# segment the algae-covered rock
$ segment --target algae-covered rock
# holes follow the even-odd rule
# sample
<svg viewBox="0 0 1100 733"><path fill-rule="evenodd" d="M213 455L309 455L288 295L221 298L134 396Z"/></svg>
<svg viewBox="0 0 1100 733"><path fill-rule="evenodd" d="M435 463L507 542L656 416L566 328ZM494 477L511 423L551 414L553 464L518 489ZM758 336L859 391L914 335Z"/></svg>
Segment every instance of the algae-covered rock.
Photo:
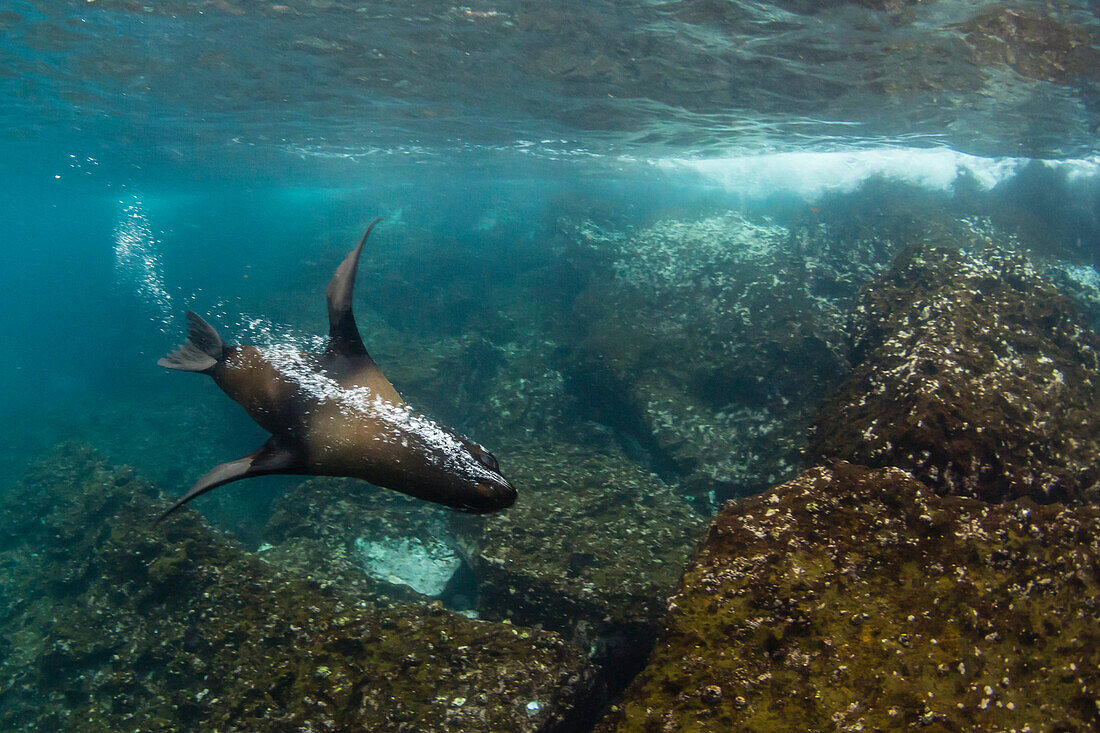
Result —
<svg viewBox="0 0 1100 733"><path fill-rule="evenodd" d="M688 504L656 476L645 472L618 456L597 454L585 448L564 446L553 452L537 451L506 456L510 478L521 490L522 500L504 513L484 518L460 518L455 528L467 549L480 592L479 609L484 616L545 626L591 644L638 639L642 654L663 612L663 600L672 589L704 522ZM639 653L621 649L595 650L596 654Z"/></svg>
<svg viewBox="0 0 1100 733"><path fill-rule="evenodd" d="M1100 341L1069 302L1021 256L995 250L979 256L943 248L922 246L906 251L890 271L868 287L860 307L854 371L842 389L822 406L811 450L820 455L876 467L897 465L940 491L995 500L1026 496L1042 502L1096 498L1100 427L1094 418L1100 411Z"/></svg>
<svg viewBox="0 0 1100 733"><path fill-rule="evenodd" d="M618 731L927 730L1095 730L1100 719L1100 508L1038 505L1026 499L998 505L953 496L941 497L899 469L873 470L841 463L814 469L759 496L725 504L668 604L668 620L647 666L601 729Z"/></svg>
<svg viewBox="0 0 1100 733"><path fill-rule="evenodd" d="M111 469L89 450L71 447L45 458L0 504L0 566L17 579L5 581L6 642L0 646L0 728L7 730L123 731L233 730L535 731L573 728L593 679L581 652L551 633L477 621L436 608L384 608L348 597L332 584L281 574L223 535L205 527L190 509L159 525L152 522L166 503L153 497L153 488L125 469Z"/></svg>

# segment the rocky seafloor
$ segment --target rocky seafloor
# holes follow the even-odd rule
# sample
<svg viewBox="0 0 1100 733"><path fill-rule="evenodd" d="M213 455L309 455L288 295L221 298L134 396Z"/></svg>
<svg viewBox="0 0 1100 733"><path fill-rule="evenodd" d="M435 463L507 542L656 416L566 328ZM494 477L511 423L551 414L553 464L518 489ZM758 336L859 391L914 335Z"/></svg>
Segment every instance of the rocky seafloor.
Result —
<svg viewBox="0 0 1100 733"><path fill-rule="evenodd" d="M389 265L375 252L362 263L375 288L432 294L366 305L359 318L369 348L407 399L491 447L521 498L508 512L484 517L456 514L348 479L293 481L265 510L233 485L195 503L220 529L209 527L191 507L160 526L149 521L164 504L157 487L83 447L69 446L47 455L1 501L0 727L16 730L589 730L606 711L600 730L1085 730L1099 725L1096 472L1096 276L1073 232L1044 237L1000 207L1012 191L975 202L973 193L936 194L880 182L775 216L702 207L627 222L598 208L565 201L546 220L550 239L476 300L464 294L472 273L484 281L486 264L427 249ZM304 288L280 306L322 328L316 291ZM136 456L152 461L148 440Z"/></svg>
<svg viewBox="0 0 1100 733"><path fill-rule="evenodd" d="M584 653L551 632L473 620L432 605L380 606L342 592L336 584L278 570L188 512L157 525L153 521L166 502L130 469L113 469L88 448L67 445L39 462L16 488L1 499L4 643L0 647L0 728L7 730L125 731L480 730L573 730L597 681Z"/></svg>

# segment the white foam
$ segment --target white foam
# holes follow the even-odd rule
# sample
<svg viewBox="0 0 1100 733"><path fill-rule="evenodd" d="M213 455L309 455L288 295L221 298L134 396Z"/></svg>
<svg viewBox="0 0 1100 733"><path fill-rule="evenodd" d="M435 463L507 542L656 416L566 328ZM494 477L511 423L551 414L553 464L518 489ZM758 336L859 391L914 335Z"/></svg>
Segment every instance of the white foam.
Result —
<svg viewBox="0 0 1100 733"><path fill-rule="evenodd" d="M1011 177L1030 161L1025 158L989 158L970 155L945 148L884 148L878 149L820 152L790 152L703 159L675 158L656 161L656 165L664 170L693 172L730 191L751 197L761 197L781 193L793 193L812 201L825 193L851 191L872 176L882 176L911 183L933 190L946 190L965 172L986 190ZM1094 158L1044 162L1049 166L1066 168L1071 177L1094 177L1100 175L1100 156Z"/></svg>
<svg viewBox="0 0 1100 733"><path fill-rule="evenodd" d="M1067 178L1072 182L1085 182L1100 183L1100 154L1089 158L1077 159L1069 159L1062 161L1047 161L1048 166L1064 168L1067 172Z"/></svg>

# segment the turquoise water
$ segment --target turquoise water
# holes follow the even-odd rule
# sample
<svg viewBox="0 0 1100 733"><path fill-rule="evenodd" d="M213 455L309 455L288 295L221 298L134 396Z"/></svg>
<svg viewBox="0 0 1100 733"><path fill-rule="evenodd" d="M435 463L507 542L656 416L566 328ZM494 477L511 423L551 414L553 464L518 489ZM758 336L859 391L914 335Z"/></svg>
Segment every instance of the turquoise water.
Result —
<svg viewBox="0 0 1100 733"><path fill-rule="evenodd" d="M489 448L524 478L517 506L560 484L654 485L654 495L581 496L601 510L674 504L678 558L640 595L663 604L703 526L724 501L761 492L806 468L809 425L855 364L851 326L862 291L906 246L929 242L974 252L991 245L1025 254L1068 295L1094 329L1100 316L1100 9L1093 3L827 2L776 1L487 3L213 0L13 0L0 9L0 401L0 493L15 492L29 466L62 464L53 447L68 442L91 446L112 465L128 465L165 497L177 497L208 468L254 451L268 435L205 377L161 369L155 362L184 340L186 309L206 317L228 342L304 348L327 331L324 286L372 219L382 217L361 263L354 308L367 349L408 402ZM268 476L221 488L194 506L251 553L291 551L286 516L307 515L325 542L382 553L365 527L437 539L462 569L445 592L412 593L400 578L339 579L373 602L427 603L438 595L450 612L554 631L594 663L611 701L640 668L660 623L596 611L588 628L553 603L515 602L475 560L482 547L421 504L361 506L337 541L339 521L302 499L361 490ZM0 619L12 631L0 650L12 671L0 707L10 706L48 655L28 641L38 618L13 601ZM32 689L112 730L121 719L80 707L95 697L43 674ZM523 700L531 730L585 730L599 716L589 710L540 729L543 703ZM571 552L558 576L579 577L604 559L599 550ZM283 564L336 578L330 559ZM157 731L214 719L166 716ZM390 595L380 601L356 584L378 581ZM623 528L619 514L583 526ZM111 664L91 653L88 670ZM148 662L150 680L169 667Z"/></svg>
<svg viewBox="0 0 1100 733"><path fill-rule="evenodd" d="M547 207L554 198L586 188L565 180L469 180L460 172L431 175L408 169L399 183L387 174L376 185L360 188L301 188L257 180L255 189L207 187L144 193L131 184L96 193L94 183L58 181L20 190L4 200L9 232L5 247L13 264L4 292L6 313L2 337L12 356L4 366L4 403L21 427L3 442L9 477L35 452L68 437L102 443L107 430L110 454L135 463L126 434L138 444L164 440L164 448L144 468L154 474L191 460L171 447L189 439L170 415L172 400L202 400L212 408L210 430L235 447L254 441L261 433L198 379L165 371L154 363L182 340L184 309L196 310L216 322L227 337L271 343L281 337L300 340L326 331L324 289L333 270L373 216L385 217L371 244L371 261L413 269L405 274L418 285L392 290L392 278L378 285L365 276L358 289L360 307L382 309L397 326L415 331L443 289L454 289L456 280L477 270L479 280L496 274L514 280L518 269L544 263L550 255L540 251ZM640 213L685 196L641 181L601 184L623 210ZM436 282L416 271L433 264L402 252L401 247L437 253L449 246L470 260Z"/></svg>

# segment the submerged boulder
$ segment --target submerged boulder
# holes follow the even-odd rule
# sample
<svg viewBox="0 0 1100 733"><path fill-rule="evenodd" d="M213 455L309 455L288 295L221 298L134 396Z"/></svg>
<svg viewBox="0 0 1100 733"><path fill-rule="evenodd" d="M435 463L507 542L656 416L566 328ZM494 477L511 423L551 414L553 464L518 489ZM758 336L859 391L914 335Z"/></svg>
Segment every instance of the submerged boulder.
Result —
<svg viewBox="0 0 1100 733"><path fill-rule="evenodd" d="M583 409L621 435L632 435L662 476L680 482L685 493L712 510L716 500L759 492L796 474L804 465L806 435L821 402L843 383L850 370L850 325L862 287L889 266L899 251L916 241L970 243L1006 236L954 215L958 204L949 196L875 178L854 191L826 196L815 206L788 212L782 221L727 211L716 213L684 212L632 227L596 213L559 216L564 261L570 262L581 288L570 304L576 333L571 333L564 372Z"/></svg>
<svg viewBox="0 0 1100 733"><path fill-rule="evenodd" d="M576 729L594 680L583 653L552 633L472 620L436 607L387 608L349 596L332 584L277 571L220 533L210 530L189 509L159 525L152 522L164 505L151 486L126 469L112 469L89 450L72 446L44 458L16 488L0 498L0 565L5 571L4 643L0 647L0 728L7 730L129 731L230 730L542 731Z"/></svg>
<svg viewBox="0 0 1100 733"><path fill-rule="evenodd" d="M1100 341L1070 302L1022 256L997 250L978 255L939 247L921 246L906 251L886 274L867 287L858 315L854 371L843 387L821 407L811 448L818 457L836 458L874 467L895 466L909 471L938 491L998 501L1027 495L1038 502L1092 500L1099 498L1097 457L1100 453Z"/></svg>
<svg viewBox="0 0 1100 733"><path fill-rule="evenodd" d="M1087 730L1100 724L1100 508L1038 505L1026 499L992 506L978 500L939 495L899 469L869 469L840 463L808 470L798 478L755 497L725 504L668 604L667 623L645 668L600 731L822 730Z"/></svg>
<svg viewBox="0 0 1100 733"><path fill-rule="evenodd" d="M463 565L447 523L450 511L356 479L314 478L294 484L274 502L272 514L263 530L260 556L270 564L299 574L332 582L353 597L384 602L424 603L436 598L452 599L447 589Z"/></svg>

